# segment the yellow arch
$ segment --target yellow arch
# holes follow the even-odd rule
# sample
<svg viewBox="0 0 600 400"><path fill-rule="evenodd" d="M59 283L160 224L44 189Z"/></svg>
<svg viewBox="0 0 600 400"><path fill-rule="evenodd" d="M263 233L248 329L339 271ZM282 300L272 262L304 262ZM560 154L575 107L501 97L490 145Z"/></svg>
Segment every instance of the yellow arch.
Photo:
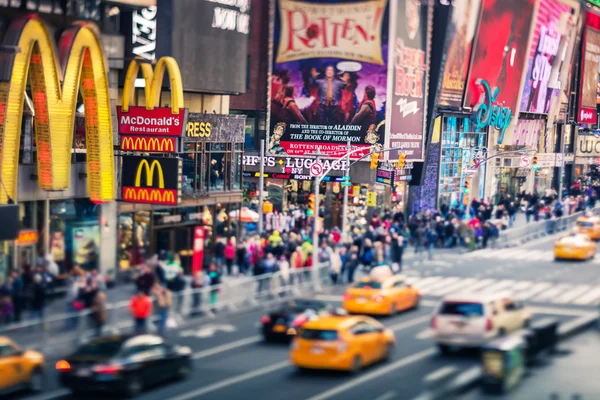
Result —
<svg viewBox="0 0 600 400"><path fill-rule="evenodd" d="M4 39L3 45L18 47L20 51L13 55L12 62L7 60L10 81L0 82L0 173L8 194L12 199L17 200L18 164L24 96L28 81L31 87L35 113L35 132L37 148L39 185L46 190L64 190L70 186L70 164L77 99L80 90L84 100L85 112L88 184L88 195L93 202L113 201L115 189L111 111L108 90L107 67L98 35L94 26L89 24L82 24L68 28L60 38L60 57L63 68L59 69L53 40L44 22L35 15L17 19L13 21ZM7 199L5 191L0 189L0 203L5 203Z"/></svg>
<svg viewBox="0 0 600 400"><path fill-rule="evenodd" d="M144 168L146 172L146 186L152 186L155 166L158 171L159 177L159 188L164 188L164 177L161 164L157 160L153 160L151 164L144 158L139 164L137 169L135 181L135 186L140 188L141 182L141 175Z"/></svg>
<svg viewBox="0 0 600 400"><path fill-rule="evenodd" d="M122 111L126 113L133 102L134 87L140 68L145 82L145 89L146 109L151 110L159 106L160 94L166 68L170 77L171 99L172 114L179 114L179 110L184 107L184 101L183 88L181 74L179 67L175 59L171 57L163 57L159 59L153 71L152 66L146 62L138 62L143 59L138 57L130 63L126 75L122 97L123 98Z"/></svg>

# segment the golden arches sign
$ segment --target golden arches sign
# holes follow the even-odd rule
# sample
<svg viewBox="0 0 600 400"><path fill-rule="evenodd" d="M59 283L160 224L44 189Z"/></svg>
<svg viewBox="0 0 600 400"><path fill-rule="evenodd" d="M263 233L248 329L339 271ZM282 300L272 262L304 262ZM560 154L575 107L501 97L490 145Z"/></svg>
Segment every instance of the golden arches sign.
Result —
<svg viewBox="0 0 600 400"><path fill-rule="evenodd" d="M15 201L17 196L19 155L24 96L29 81L35 114L35 128L39 180L40 188L51 191L68 189L70 182L70 164L77 99L80 90L84 102L85 112L88 184L88 195L93 202L106 202L114 199L114 170L112 128L110 101L108 93L107 65L102 49L96 27L90 24L78 24L66 30L60 38L58 58L52 36L43 21L35 15L14 19L4 38L3 45L19 49L0 64L0 82L0 172L6 191L0 189L0 203L7 203L7 193Z"/></svg>
<svg viewBox="0 0 600 400"><path fill-rule="evenodd" d="M170 81L171 95L171 108L173 114L179 114L180 109L184 107L184 101L183 88L181 74L179 67L175 59L171 57L164 57L160 58L153 69L151 64L139 57L130 63L127 71L122 95L123 99L122 112L128 112L130 106L133 102L133 97L135 90L135 82L141 69L145 85L144 89L145 93L146 109L151 110L159 106L160 95L164 76L165 68L168 72Z"/></svg>

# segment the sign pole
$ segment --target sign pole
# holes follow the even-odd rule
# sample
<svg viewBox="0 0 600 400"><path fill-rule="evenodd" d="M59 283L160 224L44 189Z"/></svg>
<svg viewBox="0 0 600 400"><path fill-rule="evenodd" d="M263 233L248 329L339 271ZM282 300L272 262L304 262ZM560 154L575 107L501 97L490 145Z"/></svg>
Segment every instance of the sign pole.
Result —
<svg viewBox="0 0 600 400"><path fill-rule="evenodd" d="M259 169L260 173L259 178L259 214L258 233L262 235L263 229L263 214L264 192L264 168L265 146L265 139L261 139L260 148L260 154Z"/></svg>
<svg viewBox="0 0 600 400"><path fill-rule="evenodd" d="M318 269L319 265L318 260L318 249L319 249L317 225L319 216L319 207L320 209L319 200L320 186L322 175L318 176L315 176L314 185L314 192L315 198L314 202L315 206L315 211L313 215L312 247L312 276L314 284L316 289L320 289L319 274ZM316 155L315 162L319 162L320 157L320 149L317 149L317 153Z"/></svg>
<svg viewBox="0 0 600 400"><path fill-rule="evenodd" d="M348 196L349 188L346 183L344 186L343 208L342 215L342 242L345 243L347 238L347 232L348 226L347 222L348 206ZM351 143L349 139L347 142L347 146L346 151L347 149L346 165L345 176L349 177L350 173L350 155Z"/></svg>

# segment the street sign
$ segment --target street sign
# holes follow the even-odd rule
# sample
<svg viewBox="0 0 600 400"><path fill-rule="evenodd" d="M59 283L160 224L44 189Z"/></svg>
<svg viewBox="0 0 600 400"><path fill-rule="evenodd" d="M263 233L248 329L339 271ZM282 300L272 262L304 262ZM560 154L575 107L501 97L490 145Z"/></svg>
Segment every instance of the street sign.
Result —
<svg viewBox="0 0 600 400"><path fill-rule="evenodd" d="M343 181L348 182L350 181L350 176L343 176Z"/></svg>
<svg viewBox="0 0 600 400"><path fill-rule="evenodd" d="M557 154L556 157L556 166L558 167L562 167L564 162L563 155L564 154Z"/></svg>
<svg viewBox="0 0 600 400"><path fill-rule="evenodd" d="M377 204L377 193L375 192L368 192L367 195L367 206L370 207L375 207Z"/></svg>
<svg viewBox="0 0 600 400"><path fill-rule="evenodd" d="M376 182L379 183L393 187L394 185L394 170L393 170L378 168L376 172Z"/></svg>
<svg viewBox="0 0 600 400"><path fill-rule="evenodd" d="M529 168L531 165L531 158L528 156L522 156L520 160L520 167L523 168Z"/></svg>
<svg viewBox="0 0 600 400"><path fill-rule="evenodd" d="M473 176L479 171L476 169L465 169L465 174L468 176Z"/></svg>
<svg viewBox="0 0 600 400"><path fill-rule="evenodd" d="M352 185L352 183L351 182L343 181L342 183L341 181L341 186L344 187L351 187Z"/></svg>
<svg viewBox="0 0 600 400"><path fill-rule="evenodd" d="M319 162L314 162L310 167L310 172L311 176L316 177L320 176L323 172L323 164Z"/></svg>

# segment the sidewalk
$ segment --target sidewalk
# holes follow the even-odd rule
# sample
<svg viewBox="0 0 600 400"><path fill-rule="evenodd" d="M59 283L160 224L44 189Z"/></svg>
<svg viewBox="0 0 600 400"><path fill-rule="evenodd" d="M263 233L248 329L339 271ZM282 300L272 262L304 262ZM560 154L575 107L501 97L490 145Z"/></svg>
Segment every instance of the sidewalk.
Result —
<svg viewBox="0 0 600 400"><path fill-rule="evenodd" d="M532 400L576 400L600 399L600 385L598 381L598 371L600 371L600 330L592 328L559 345L558 354L548 357L548 364L543 366L533 368L527 372L525 378L514 390L503 396L487 396L477 389L460 398L464 400L491 399Z"/></svg>

